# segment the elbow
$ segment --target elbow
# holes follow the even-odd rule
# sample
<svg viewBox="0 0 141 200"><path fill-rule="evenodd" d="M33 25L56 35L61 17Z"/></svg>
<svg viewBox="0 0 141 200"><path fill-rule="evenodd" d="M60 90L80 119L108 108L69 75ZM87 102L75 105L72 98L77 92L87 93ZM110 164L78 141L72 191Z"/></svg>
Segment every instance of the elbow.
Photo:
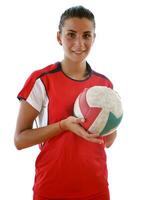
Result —
<svg viewBox="0 0 141 200"><path fill-rule="evenodd" d="M106 140L105 142L105 146L106 148L110 148L114 142L114 140Z"/></svg>
<svg viewBox="0 0 141 200"><path fill-rule="evenodd" d="M107 148L111 147L115 140L117 135L116 131L115 131L109 135L105 136L105 147Z"/></svg>
<svg viewBox="0 0 141 200"><path fill-rule="evenodd" d="M14 142L15 146L17 150L22 150L24 148L16 142Z"/></svg>
<svg viewBox="0 0 141 200"><path fill-rule="evenodd" d="M110 148L112 144L105 144L106 148Z"/></svg>
<svg viewBox="0 0 141 200"><path fill-rule="evenodd" d="M22 150L24 148L20 147L22 146L16 145L15 146L17 150Z"/></svg>
<svg viewBox="0 0 141 200"><path fill-rule="evenodd" d="M17 150L22 150L24 148L20 141L20 138L17 136L15 136L14 139L14 144Z"/></svg>

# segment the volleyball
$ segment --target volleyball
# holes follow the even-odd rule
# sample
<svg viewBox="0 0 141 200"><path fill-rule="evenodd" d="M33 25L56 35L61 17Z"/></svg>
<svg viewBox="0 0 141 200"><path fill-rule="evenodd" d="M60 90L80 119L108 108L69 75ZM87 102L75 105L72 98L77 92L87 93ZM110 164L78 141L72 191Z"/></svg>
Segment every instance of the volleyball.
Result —
<svg viewBox="0 0 141 200"><path fill-rule="evenodd" d="M119 125L122 119L123 115L123 111L122 106L121 99L118 93L112 89L105 86L92 86L94 87L87 88L77 97L75 102L74 105L74 116L80 118L84 118L85 122L81 124L89 133L96 133L100 136L103 136L108 135L115 131Z"/></svg>

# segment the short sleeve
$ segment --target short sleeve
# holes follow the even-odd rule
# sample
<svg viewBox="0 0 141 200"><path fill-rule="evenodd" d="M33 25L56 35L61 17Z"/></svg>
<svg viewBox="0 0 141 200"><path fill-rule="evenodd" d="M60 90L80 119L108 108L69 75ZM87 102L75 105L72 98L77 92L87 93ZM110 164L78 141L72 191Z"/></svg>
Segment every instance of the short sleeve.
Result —
<svg viewBox="0 0 141 200"><path fill-rule="evenodd" d="M45 95L45 89L43 84L41 80L42 79L37 79L28 97L26 101L30 104L31 104L39 113L44 105Z"/></svg>
<svg viewBox="0 0 141 200"><path fill-rule="evenodd" d="M45 88L40 78L36 79L38 80L33 81L33 80L31 77L25 84L23 88L18 95L18 99L20 100L24 99L25 100L34 108L39 112L41 111L41 110L44 105L46 94L45 92Z"/></svg>

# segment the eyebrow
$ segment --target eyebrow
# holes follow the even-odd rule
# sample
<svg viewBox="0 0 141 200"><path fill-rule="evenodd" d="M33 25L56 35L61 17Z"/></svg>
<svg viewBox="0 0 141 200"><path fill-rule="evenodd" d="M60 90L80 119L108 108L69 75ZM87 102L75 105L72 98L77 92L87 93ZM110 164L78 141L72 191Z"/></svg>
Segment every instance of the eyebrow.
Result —
<svg viewBox="0 0 141 200"><path fill-rule="evenodd" d="M74 33L76 33L78 32L73 30L69 29L71 30L66 30ZM92 33L92 31L85 31L84 33L86 34L87 33Z"/></svg>

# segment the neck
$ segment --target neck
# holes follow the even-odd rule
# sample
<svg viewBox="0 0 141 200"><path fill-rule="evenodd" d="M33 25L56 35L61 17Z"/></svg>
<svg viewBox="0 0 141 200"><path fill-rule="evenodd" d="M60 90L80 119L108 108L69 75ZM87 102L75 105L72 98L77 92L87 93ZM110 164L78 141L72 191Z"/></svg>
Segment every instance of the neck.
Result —
<svg viewBox="0 0 141 200"><path fill-rule="evenodd" d="M82 80L87 78L88 76L87 72L86 69L87 71L86 65L86 61L84 61L80 63L74 63L64 60L61 62L63 72L68 76L73 79Z"/></svg>

